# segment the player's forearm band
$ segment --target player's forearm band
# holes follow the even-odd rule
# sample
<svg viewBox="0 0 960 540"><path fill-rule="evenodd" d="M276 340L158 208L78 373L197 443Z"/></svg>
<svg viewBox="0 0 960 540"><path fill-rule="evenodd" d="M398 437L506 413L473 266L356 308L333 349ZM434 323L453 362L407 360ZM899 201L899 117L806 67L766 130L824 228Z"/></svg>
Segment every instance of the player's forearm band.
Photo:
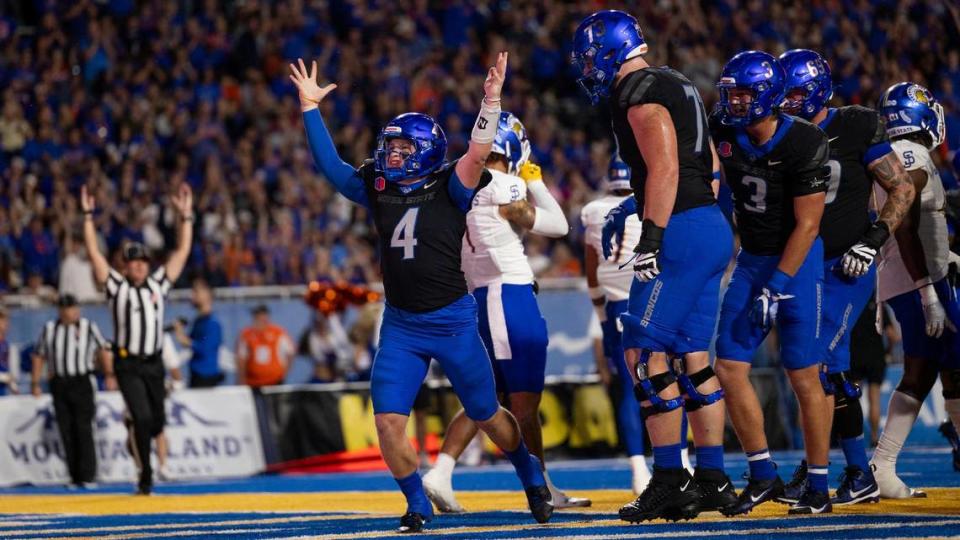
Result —
<svg viewBox="0 0 960 540"><path fill-rule="evenodd" d="M501 109L499 101L491 105L484 99L482 103L479 115L472 131L471 138L472 141L479 144L489 144L494 141L497 131Z"/></svg>
<svg viewBox="0 0 960 540"><path fill-rule="evenodd" d="M591 299L594 300L604 297L605 295L603 288L599 286L595 287L588 287L588 293Z"/></svg>
<svg viewBox="0 0 960 540"><path fill-rule="evenodd" d="M719 170L712 172L712 177L714 181L718 181L718 183L721 179L721 173Z"/></svg>
<svg viewBox="0 0 960 540"><path fill-rule="evenodd" d="M767 284L767 288L772 292L777 293L782 293L793 278L780 269L776 269Z"/></svg>
<svg viewBox="0 0 960 540"><path fill-rule="evenodd" d="M937 294L936 290L932 283L928 283L919 289L921 300L921 304L924 306L928 306L935 303L939 302L939 298Z"/></svg>

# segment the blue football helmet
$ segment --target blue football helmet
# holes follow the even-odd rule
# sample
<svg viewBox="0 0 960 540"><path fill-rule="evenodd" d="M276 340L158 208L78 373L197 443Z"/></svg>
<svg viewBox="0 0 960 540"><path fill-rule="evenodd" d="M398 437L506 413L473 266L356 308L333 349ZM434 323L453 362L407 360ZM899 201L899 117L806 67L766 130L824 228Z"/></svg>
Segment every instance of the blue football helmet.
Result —
<svg viewBox="0 0 960 540"><path fill-rule="evenodd" d="M782 111L788 114L796 115L808 120L812 118L823 108L833 95L833 85L829 65L821 55L814 51L806 49L792 49L779 56L778 61L786 74L785 89L786 98L781 106ZM798 90L802 91L804 96L791 100L788 96Z"/></svg>
<svg viewBox="0 0 960 540"><path fill-rule="evenodd" d="M607 179L607 188L609 191L622 190L633 190L631 183L632 171L630 167L620 158L619 154L614 154L609 165Z"/></svg>
<svg viewBox="0 0 960 540"><path fill-rule="evenodd" d="M888 88L879 99L878 106L879 111L886 120L886 132L891 138L917 132L926 132L931 138L931 149L940 145L945 140L945 124L942 106L928 89L918 84L907 82L901 82Z"/></svg>
<svg viewBox="0 0 960 540"><path fill-rule="evenodd" d="M375 156L376 165L388 181L395 182L423 177L435 171L445 163L447 140L442 129L432 117L421 113L406 113L398 116L386 124L378 136L378 144ZM388 168L387 164L389 140L402 139L412 142L416 148L414 152L404 157L403 166L398 168Z"/></svg>
<svg viewBox="0 0 960 540"><path fill-rule="evenodd" d="M508 112L501 112L499 119L497 131L493 144L491 152L505 157L508 162L508 173L514 175L518 173L523 164L527 162L531 153L531 146L524 126L516 116Z"/></svg>
<svg viewBox="0 0 960 540"><path fill-rule="evenodd" d="M647 47L637 20L632 16L624 12L615 10L607 10L594 13L582 20L575 33L571 60L581 74L578 82L594 104L608 96L616 74L625 61L647 52Z"/></svg>
<svg viewBox="0 0 960 540"><path fill-rule="evenodd" d="M742 52L736 55L724 66L717 86L720 97L718 104L721 122L725 125L742 127L749 125L762 118L775 114L784 97L784 82L786 77L783 69L772 55L764 52L751 50ZM744 89L752 91L751 103L731 105L729 98L729 91L734 89Z"/></svg>

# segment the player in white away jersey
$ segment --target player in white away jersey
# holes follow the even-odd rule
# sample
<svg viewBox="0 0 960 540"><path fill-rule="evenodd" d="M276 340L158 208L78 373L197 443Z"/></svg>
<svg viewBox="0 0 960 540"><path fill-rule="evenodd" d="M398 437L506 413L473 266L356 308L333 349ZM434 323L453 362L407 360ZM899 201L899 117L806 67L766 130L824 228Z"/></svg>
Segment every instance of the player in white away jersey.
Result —
<svg viewBox="0 0 960 540"><path fill-rule="evenodd" d="M880 250L878 298L892 307L901 326L904 355L904 376L891 396L886 422L871 464L883 498L901 498L925 496L922 492L907 487L896 473L897 457L918 415L923 402L939 375L942 383L946 410L954 426L960 427L960 336L956 330L960 320L955 271L950 271L951 255L944 212L946 203L943 185L929 152L944 141L945 129L942 108L929 91L920 85L904 82L891 87L881 96L878 109L887 122L887 131L894 149L911 177L919 194L903 224ZM884 203L885 193L880 189L875 189L878 207Z"/></svg>
<svg viewBox="0 0 960 540"><path fill-rule="evenodd" d="M602 329L602 342L606 366L597 366L600 371L606 369L615 376L620 388L617 405L617 418L620 436L631 463L633 492L639 495L645 488L651 476L643 454L643 425L640 414L640 407L633 390L633 380L626 366L621 338L620 314L626 312L630 289L634 276L632 265L623 265L632 255L632 247L640 240L641 222L635 213L626 216L622 237L611 244L613 252L608 255L603 252L602 241L603 228L607 215L634 193L630 184L631 169L617 155L611 160L603 196L587 204L581 211L581 221L585 228L584 234L586 274L589 293Z"/></svg>
<svg viewBox="0 0 960 540"><path fill-rule="evenodd" d="M535 297L534 276L523 248L522 233L526 230L549 237L561 237L569 231L566 217L544 183L539 167L529 161L530 145L523 124L513 115L503 111L487 167L493 178L477 191L467 218L467 229L462 246L462 267L470 290L478 302L479 329L492 363L498 391L517 419L524 439L531 452L543 461L542 437L538 411L544 380L548 334ZM456 501L452 488L452 472L457 459L477 432L477 426L461 412L448 425L442 449L432 470L424 476L424 486L428 495L441 512L462 512L464 508ZM554 507L589 506L590 500L569 498L548 481Z"/></svg>

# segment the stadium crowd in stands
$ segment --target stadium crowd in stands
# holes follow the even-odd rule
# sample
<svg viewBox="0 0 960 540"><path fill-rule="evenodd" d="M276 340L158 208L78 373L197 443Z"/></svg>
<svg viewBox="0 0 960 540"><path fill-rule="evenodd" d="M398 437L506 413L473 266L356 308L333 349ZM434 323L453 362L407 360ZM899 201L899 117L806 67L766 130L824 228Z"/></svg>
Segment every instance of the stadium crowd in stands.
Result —
<svg viewBox="0 0 960 540"><path fill-rule="evenodd" d="M579 212L600 186L611 151L608 118L587 107L570 74L569 39L578 18L597 7L597 2L430 2L410 0L389 3L354 0L268 2L79 0L3 3L0 14L0 291L49 295L66 280L82 300L97 297L91 283L84 283L82 244L74 236L81 219L76 196L82 183L90 185L102 209L96 217L104 246L115 258L124 240L144 241L159 256L174 243L174 214L166 198L184 181L193 185L198 207L194 248L184 280L200 276L214 286L305 283L316 279L379 280L370 229L364 210L347 205L319 178L305 144L296 92L287 77L287 62L299 57L319 59L324 77L340 86L321 106L344 158L357 164L373 150L379 127L396 114L410 110L430 113L446 128L450 156L460 155L467 143L490 51L510 50L511 70L503 109L517 113L530 131L534 156L574 227L569 237L555 242L531 237L528 247L534 269L542 276L581 276ZM929 86L945 106L948 138L940 153L945 182L956 184L948 162L960 144L960 12L955 3L934 0L762 1L603 2L604 7L628 9L640 19L653 47L650 64L668 63L693 79L710 105L722 60L739 50L755 47L776 54L793 47L817 48L831 61L837 84L835 102L873 105L883 87L907 79Z"/></svg>

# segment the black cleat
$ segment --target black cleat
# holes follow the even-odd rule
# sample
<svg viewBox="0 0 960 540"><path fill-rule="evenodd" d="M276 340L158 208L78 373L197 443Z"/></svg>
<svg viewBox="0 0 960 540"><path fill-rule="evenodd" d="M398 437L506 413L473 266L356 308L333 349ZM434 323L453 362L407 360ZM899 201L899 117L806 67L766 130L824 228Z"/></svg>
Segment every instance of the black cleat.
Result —
<svg viewBox="0 0 960 540"><path fill-rule="evenodd" d="M541 486L532 486L525 489L528 505L533 516L538 523L547 523L550 519L554 510L552 499L549 489L545 484Z"/></svg>
<svg viewBox="0 0 960 540"><path fill-rule="evenodd" d="M798 502L790 507L787 514L796 515L806 515L826 513L832 513L832 504L828 493L815 491L808 487L801 496Z"/></svg>
<svg viewBox="0 0 960 540"><path fill-rule="evenodd" d="M784 487L783 494L775 499L778 503L788 504L792 505L798 502L801 496L806 489L808 483L807 474L807 464L806 460L802 460L796 468L790 481Z"/></svg>
<svg viewBox="0 0 960 540"><path fill-rule="evenodd" d="M731 506L737 502L737 494L728 476L722 470L702 469L698 467L695 471L694 478L699 487L701 493L700 508L702 512L718 510Z"/></svg>
<svg viewBox="0 0 960 540"><path fill-rule="evenodd" d="M778 475L774 478L769 480L759 480L749 479L748 485L741 491L736 503L720 510L727 517L749 513L755 507L767 501L772 500L783 495L784 485Z"/></svg>
<svg viewBox="0 0 960 540"><path fill-rule="evenodd" d="M139 483L135 492L134 491L134 495L140 495L147 496L151 495L152 491L152 483Z"/></svg>
<svg viewBox="0 0 960 540"><path fill-rule="evenodd" d="M654 466L653 475L646 489L632 502L620 508L619 515L621 520L636 523L661 518L671 521L686 520L693 519L699 514L701 493L692 476L684 469L662 469Z"/></svg>
<svg viewBox="0 0 960 540"><path fill-rule="evenodd" d="M400 519L400 526L397 530L398 533L418 533L422 531L424 524L430 519L419 513L407 511Z"/></svg>

